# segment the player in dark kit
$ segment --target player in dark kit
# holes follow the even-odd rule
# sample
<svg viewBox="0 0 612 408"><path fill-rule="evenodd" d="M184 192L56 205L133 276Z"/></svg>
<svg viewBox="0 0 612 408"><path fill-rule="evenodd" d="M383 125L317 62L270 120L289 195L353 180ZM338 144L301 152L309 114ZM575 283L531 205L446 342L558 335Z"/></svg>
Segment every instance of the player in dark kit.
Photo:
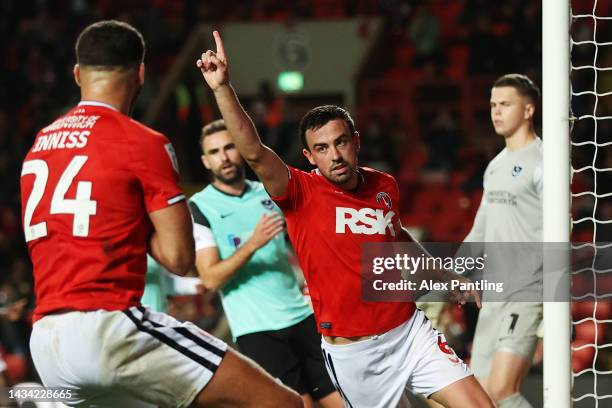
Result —
<svg viewBox="0 0 612 408"><path fill-rule="evenodd" d="M165 136L129 118L133 102L144 81L144 42L140 33L130 25L116 21L101 21L86 28L77 39L74 77L81 90L81 103L40 131L23 164L21 186L24 232L33 265L37 300L31 343L32 358L45 386L67 388L72 391L66 403L71 406L133 407L155 406L302 407L302 402L297 394L278 384L260 369L230 349L222 342L190 323L182 323L165 314L152 312L140 305L145 279L147 251L169 271L182 276L192 267L195 258L191 218L178 182L178 169L172 146Z"/></svg>
<svg viewBox="0 0 612 408"><path fill-rule="evenodd" d="M316 170L308 173L289 167L259 139L253 124L240 105L229 81L228 63L220 35L214 31L217 50L204 53L196 63L214 94L228 130L232 134L236 147L261 180L269 194L282 210L286 218L288 231L307 281L319 330L323 336L322 346L328 370L347 407L375 407L384 408L409 405L404 391L409 390L426 395L448 407L493 407L492 403L466 366L445 343L443 336L434 329L413 303L365 302L360 299L360 244L374 242L398 242L404 234L399 218L399 191L395 179L390 175L371 169L358 166L359 135L348 112L336 106L324 106L313 109L302 120L300 128L304 154Z"/></svg>

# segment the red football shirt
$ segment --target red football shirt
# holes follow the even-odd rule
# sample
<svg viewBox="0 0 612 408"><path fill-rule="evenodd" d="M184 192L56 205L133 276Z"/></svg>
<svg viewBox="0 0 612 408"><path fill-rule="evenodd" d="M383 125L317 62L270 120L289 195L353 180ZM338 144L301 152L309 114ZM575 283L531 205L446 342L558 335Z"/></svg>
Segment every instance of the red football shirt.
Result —
<svg viewBox="0 0 612 408"><path fill-rule="evenodd" d="M93 102L83 102L39 132L23 163L21 182L22 218L25 236L34 270L36 300L35 319L57 310L120 310L139 304L145 283L147 245L152 229L147 213L167 207L185 198L178 184L178 172L173 148L167 138L104 104Z"/></svg>
<svg viewBox="0 0 612 408"><path fill-rule="evenodd" d="M399 190L395 180L391 175L367 168L360 168L361 180L356 191L346 191L334 185L316 171L308 173L289 167L290 178L285 196L273 198L285 214L288 232L293 244L306 279L320 332L324 335L349 337L369 335L385 332L403 323L411 317L415 309L414 303L385 302L366 302L361 300L360 256L362 243L375 242L392 242L399 239Z"/></svg>

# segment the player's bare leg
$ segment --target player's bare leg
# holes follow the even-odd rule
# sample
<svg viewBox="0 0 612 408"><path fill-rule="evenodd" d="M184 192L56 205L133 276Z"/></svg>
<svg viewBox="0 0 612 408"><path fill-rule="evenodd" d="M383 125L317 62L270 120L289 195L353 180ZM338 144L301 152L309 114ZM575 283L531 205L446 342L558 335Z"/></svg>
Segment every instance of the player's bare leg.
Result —
<svg viewBox="0 0 612 408"><path fill-rule="evenodd" d="M495 406L493 402L479 383L474 376L468 376L447 386L431 395L431 399L441 404L447 408L494 408Z"/></svg>
<svg viewBox="0 0 612 408"><path fill-rule="evenodd" d="M520 394L520 387L530 368L530 360L511 352L496 352L493 356L490 373L485 387L490 396L500 408L511 407L524 408L533 407Z"/></svg>
<svg viewBox="0 0 612 408"><path fill-rule="evenodd" d="M280 407L293 408L304 408L303 401L298 394L276 381L268 374L248 359L229 348L211 380L199 394L193 402L192 407L197 408L211 407L220 408L276 408Z"/></svg>
<svg viewBox="0 0 612 408"><path fill-rule="evenodd" d="M478 381L485 390L488 390L488 377L476 377Z"/></svg>
<svg viewBox="0 0 612 408"><path fill-rule="evenodd" d="M317 401L317 405L323 408L344 408L344 403L338 391L334 391L334 392L318 400Z"/></svg>
<svg viewBox="0 0 612 408"><path fill-rule="evenodd" d="M302 394L301 396L304 406L304 408L315 408L315 403L313 399L311 398L310 394Z"/></svg>
<svg viewBox="0 0 612 408"><path fill-rule="evenodd" d="M444 408L444 406L431 399L426 399L426 401L427 405L431 408Z"/></svg>

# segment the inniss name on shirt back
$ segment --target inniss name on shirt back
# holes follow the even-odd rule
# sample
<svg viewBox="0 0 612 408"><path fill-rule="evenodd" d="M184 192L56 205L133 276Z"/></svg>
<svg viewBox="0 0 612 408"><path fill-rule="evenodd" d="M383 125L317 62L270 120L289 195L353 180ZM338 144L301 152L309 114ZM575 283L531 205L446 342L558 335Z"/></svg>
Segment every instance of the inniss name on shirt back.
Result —
<svg viewBox="0 0 612 408"><path fill-rule="evenodd" d="M32 152L44 151L54 149L63 149L82 148L86 146L91 131L87 130L92 128L100 117L96 115L79 115L77 114L63 117L57 120L50 125L42 129L37 138L33 148Z"/></svg>

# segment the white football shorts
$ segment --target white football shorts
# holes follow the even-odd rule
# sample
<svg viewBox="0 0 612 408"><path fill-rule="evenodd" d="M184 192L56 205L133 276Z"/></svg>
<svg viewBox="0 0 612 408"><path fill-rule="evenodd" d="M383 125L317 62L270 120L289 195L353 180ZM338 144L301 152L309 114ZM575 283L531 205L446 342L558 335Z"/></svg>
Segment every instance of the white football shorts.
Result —
<svg viewBox="0 0 612 408"><path fill-rule="evenodd" d="M188 322L182 323L165 314L152 312L144 307L133 307L123 311L108 311L70 312L45 316L34 324L30 344L34 364L45 386L73 389L72 398L63 402L70 406L105 407L188 407L211 379L226 353L227 344Z"/></svg>
<svg viewBox="0 0 612 408"><path fill-rule="evenodd" d="M322 339L322 347L329 375L343 398L346 408L377 408L410 407L406 394L407 391L418 394L422 394L427 397L453 383L472 374L467 366L446 343L444 335L432 328L431 324L422 311L417 309L412 317L401 325L389 331L366 340L343 345L332 345Z"/></svg>
<svg viewBox="0 0 612 408"><path fill-rule="evenodd" d="M527 302L485 302L479 314L474 337L472 351L471 367L477 377L489 377L492 361L496 352L510 352L531 362L538 342L538 330L543 318L543 303Z"/></svg>

